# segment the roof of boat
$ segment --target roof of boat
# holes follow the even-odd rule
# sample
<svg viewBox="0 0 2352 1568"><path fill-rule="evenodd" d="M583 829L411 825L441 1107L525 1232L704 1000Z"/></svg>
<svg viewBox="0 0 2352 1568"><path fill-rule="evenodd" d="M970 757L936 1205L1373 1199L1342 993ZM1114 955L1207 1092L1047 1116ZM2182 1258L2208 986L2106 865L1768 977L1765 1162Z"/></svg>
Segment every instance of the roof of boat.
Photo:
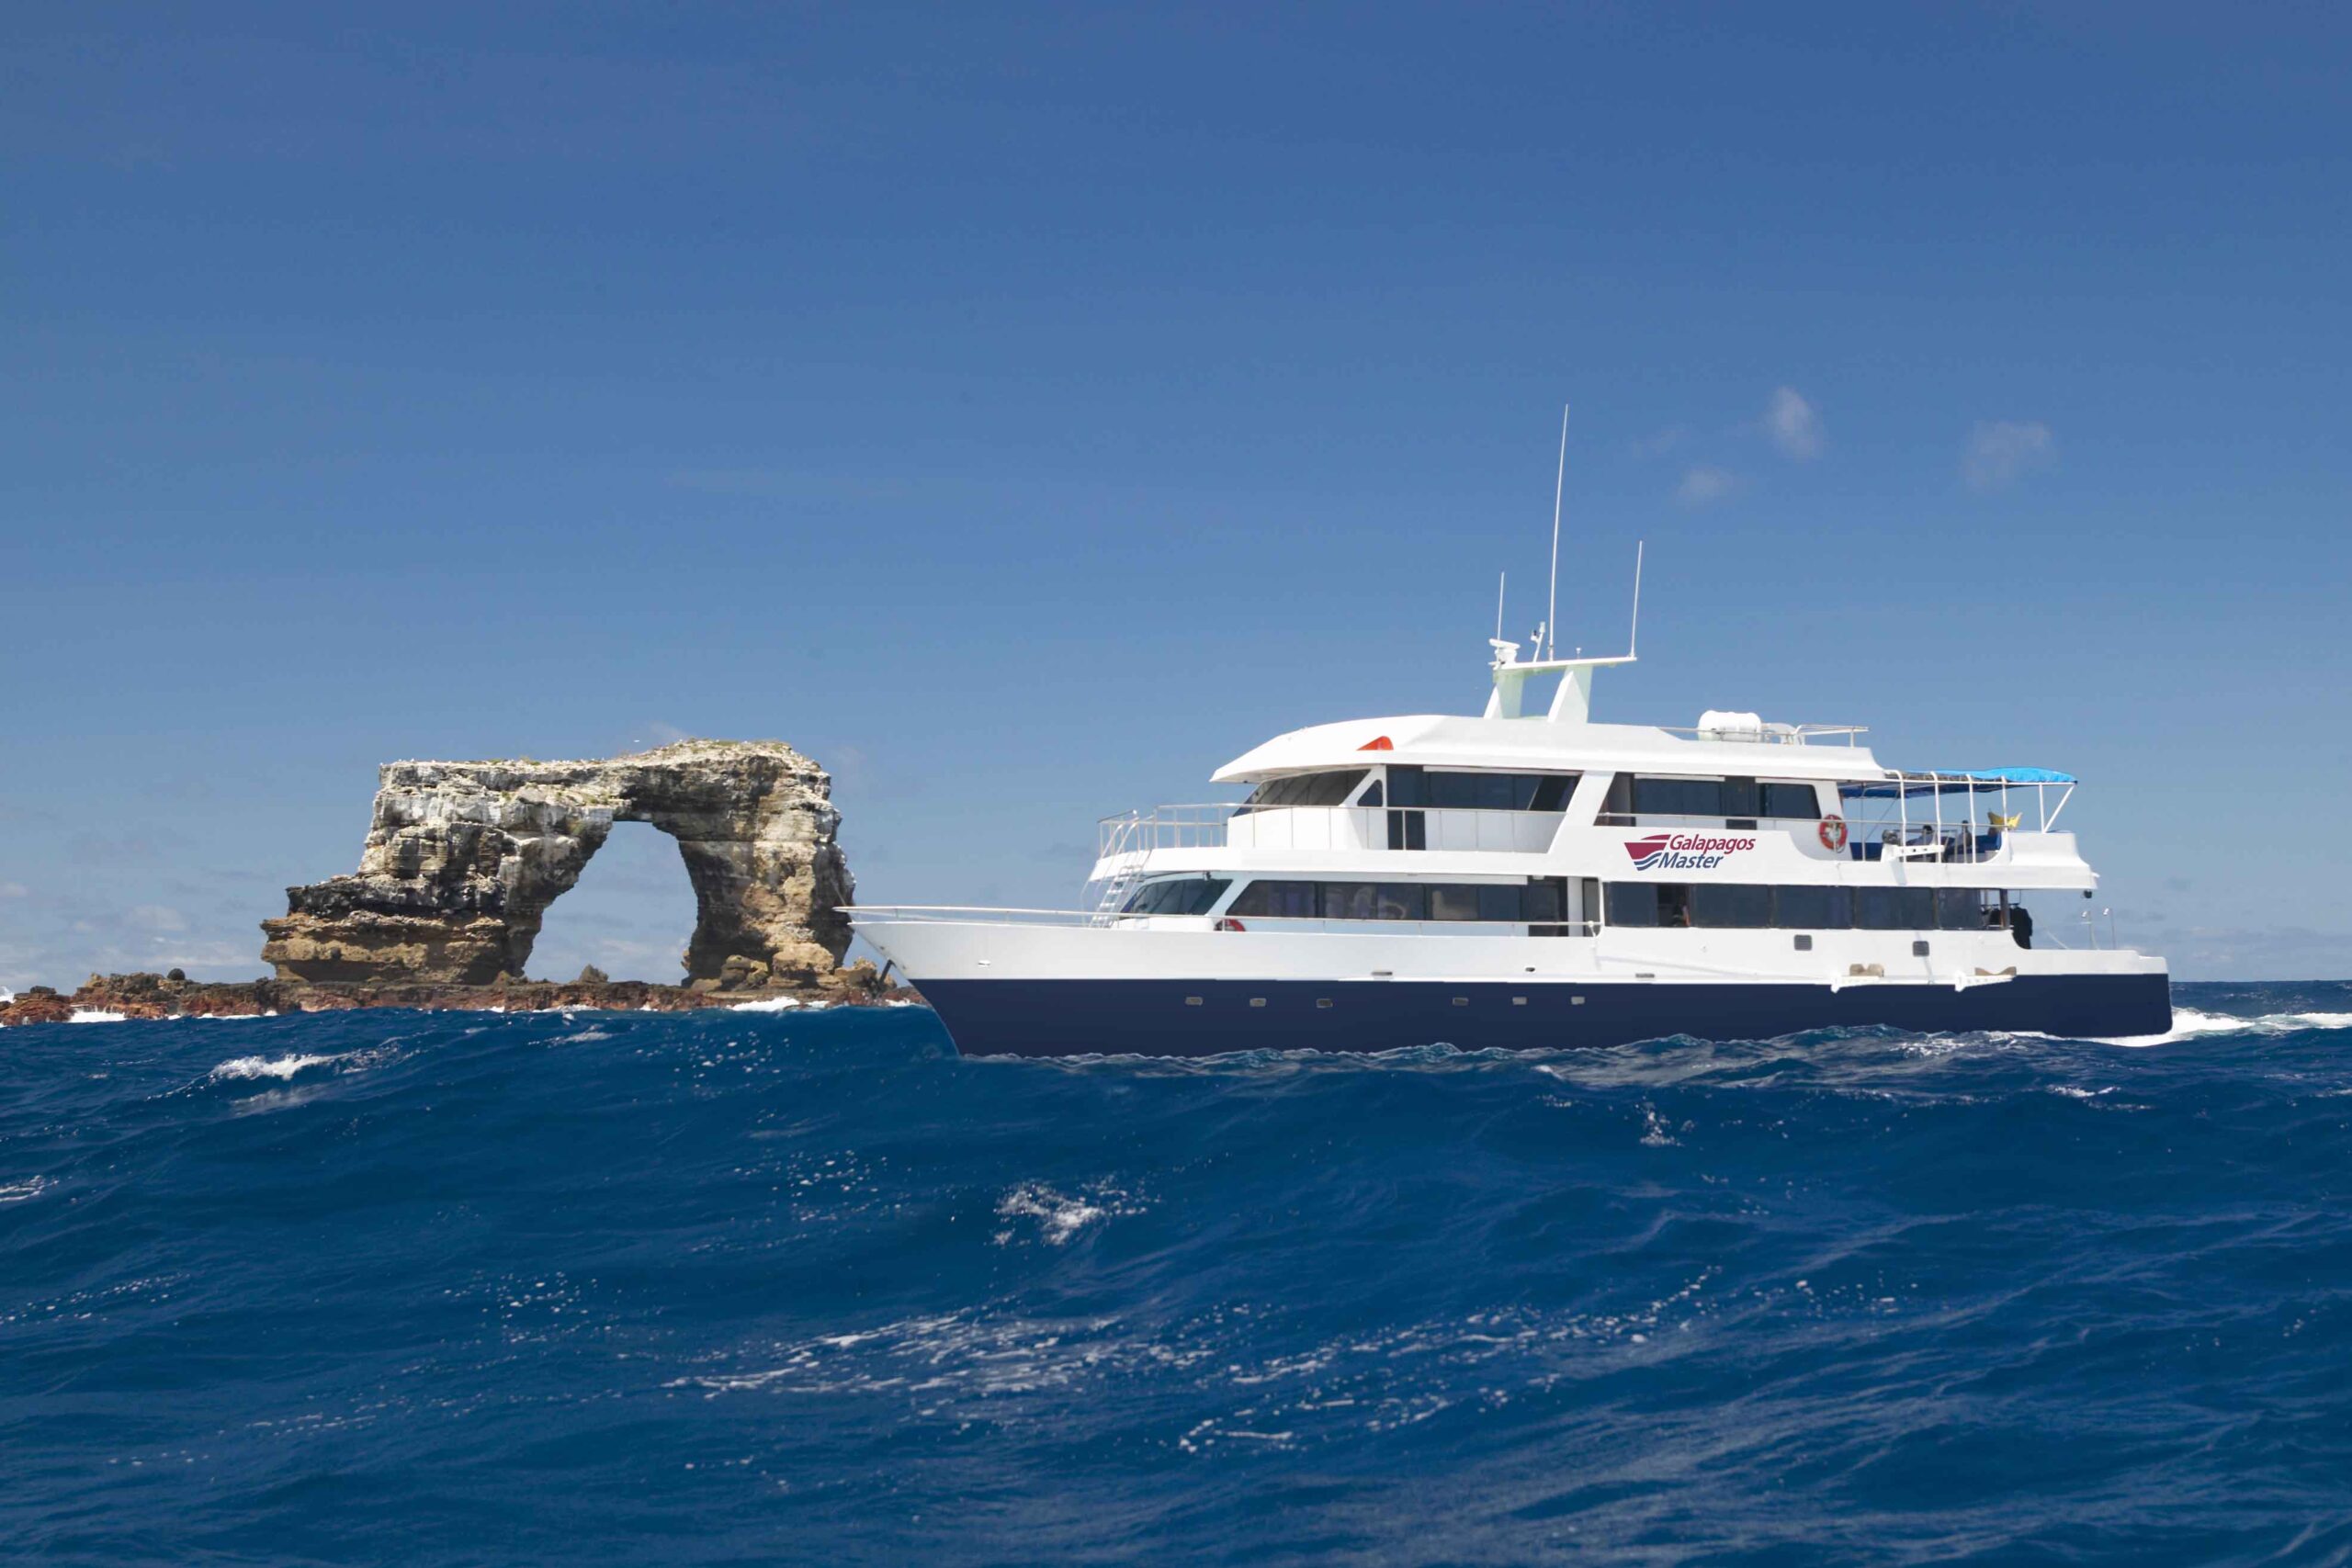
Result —
<svg viewBox="0 0 2352 1568"><path fill-rule="evenodd" d="M1352 720L1310 727L1279 735L1226 764L1212 776L1216 783L1250 782L1265 775L1382 763L1466 768L1630 772L1836 781L1883 779L1887 772L1862 745L1691 739L1655 727L1592 723L1559 724L1535 719L1435 715L1417 715Z"/></svg>

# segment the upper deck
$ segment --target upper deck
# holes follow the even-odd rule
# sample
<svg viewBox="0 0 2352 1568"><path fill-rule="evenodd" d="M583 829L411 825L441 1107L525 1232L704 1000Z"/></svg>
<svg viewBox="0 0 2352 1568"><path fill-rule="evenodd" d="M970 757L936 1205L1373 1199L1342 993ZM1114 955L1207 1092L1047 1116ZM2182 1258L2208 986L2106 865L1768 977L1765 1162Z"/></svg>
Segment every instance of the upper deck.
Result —
<svg viewBox="0 0 2352 1568"><path fill-rule="evenodd" d="M1592 723L1589 716L1592 670L1626 660L1576 660L1521 665L1498 643L1495 697L1481 716L1404 715L1317 725L1278 736L1217 769L1215 782L1254 786L1247 802L1159 808L1104 819L1092 881L1130 883L1145 874L1308 868L1383 875L1577 875L1637 879L1674 874L1674 859L1627 865L1628 829L1734 832L1754 840L1740 864L1806 880L2086 888L2098 881L2067 835L2052 830L2075 781L2040 769L1925 773L1887 769L1860 740L1860 728L1770 724L1751 714L1709 711L1690 728ZM1527 674L1558 672L1561 685L1543 715L1518 712Z"/></svg>

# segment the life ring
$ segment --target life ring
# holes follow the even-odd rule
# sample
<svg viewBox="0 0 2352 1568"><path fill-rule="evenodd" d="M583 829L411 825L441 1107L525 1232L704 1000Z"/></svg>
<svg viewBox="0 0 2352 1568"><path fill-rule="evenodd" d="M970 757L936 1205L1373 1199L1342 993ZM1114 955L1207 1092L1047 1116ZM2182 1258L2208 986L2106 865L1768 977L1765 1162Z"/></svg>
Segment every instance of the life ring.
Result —
<svg viewBox="0 0 2352 1568"><path fill-rule="evenodd" d="M1818 829L1819 840L1823 846L1833 852L1840 852L1845 849L1848 840L1848 827L1844 818L1833 815L1821 819Z"/></svg>
<svg viewBox="0 0 2352 1568"><path fill-rule="evenodd" d="M1218 931L1244 932L1247 929L1241 920L1229 917L1224 917L1216 921L1214 929Z"/></svg>

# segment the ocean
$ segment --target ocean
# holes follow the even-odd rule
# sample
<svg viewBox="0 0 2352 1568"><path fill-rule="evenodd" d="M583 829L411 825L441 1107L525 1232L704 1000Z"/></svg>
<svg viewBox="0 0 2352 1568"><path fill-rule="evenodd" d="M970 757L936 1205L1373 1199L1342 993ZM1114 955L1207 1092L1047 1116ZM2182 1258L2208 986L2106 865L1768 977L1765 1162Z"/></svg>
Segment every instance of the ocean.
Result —
<svg viewBox="0 0 2352 1568"><path fill-rule="evenodd" d="M2154 1044L1862 1032L1527 1055L1258 1054L1193 1062L959 1060L927 1010L497 1016L384 1012L0 1032L0 1561L62 1564L953 1562L2346 1563L2352 1550L2352 984L2178 986L2179 1028Z"/></svg>

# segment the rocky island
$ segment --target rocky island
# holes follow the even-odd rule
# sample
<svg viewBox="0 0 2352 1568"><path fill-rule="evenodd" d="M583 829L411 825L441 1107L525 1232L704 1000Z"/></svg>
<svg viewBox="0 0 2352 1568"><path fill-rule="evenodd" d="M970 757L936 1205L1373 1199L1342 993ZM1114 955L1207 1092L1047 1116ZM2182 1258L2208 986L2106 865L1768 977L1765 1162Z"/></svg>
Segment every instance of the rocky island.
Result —
<svg viewBox="0 0 2352 1568"><path fill-rule="evenodd" d="M608 1007L679 1009L769 999L865 1001L899 998L867 963L842 968L854 883L837 840L839 819L826 771L783 742L693 739L631 755L588 761L396 761L383 765L357 871L288 889L288 913L261 922L274 979L206 986L174 974L96 976L69 997L42 987L0 1007L0 1025L67 1019L78 1010L154 1017L397 1006L435 1008ZM571 887L617 822L649 822L676 840L697 900L681 986L612 980L592 970L566 984L524 978L548 907Z"/></svg>

